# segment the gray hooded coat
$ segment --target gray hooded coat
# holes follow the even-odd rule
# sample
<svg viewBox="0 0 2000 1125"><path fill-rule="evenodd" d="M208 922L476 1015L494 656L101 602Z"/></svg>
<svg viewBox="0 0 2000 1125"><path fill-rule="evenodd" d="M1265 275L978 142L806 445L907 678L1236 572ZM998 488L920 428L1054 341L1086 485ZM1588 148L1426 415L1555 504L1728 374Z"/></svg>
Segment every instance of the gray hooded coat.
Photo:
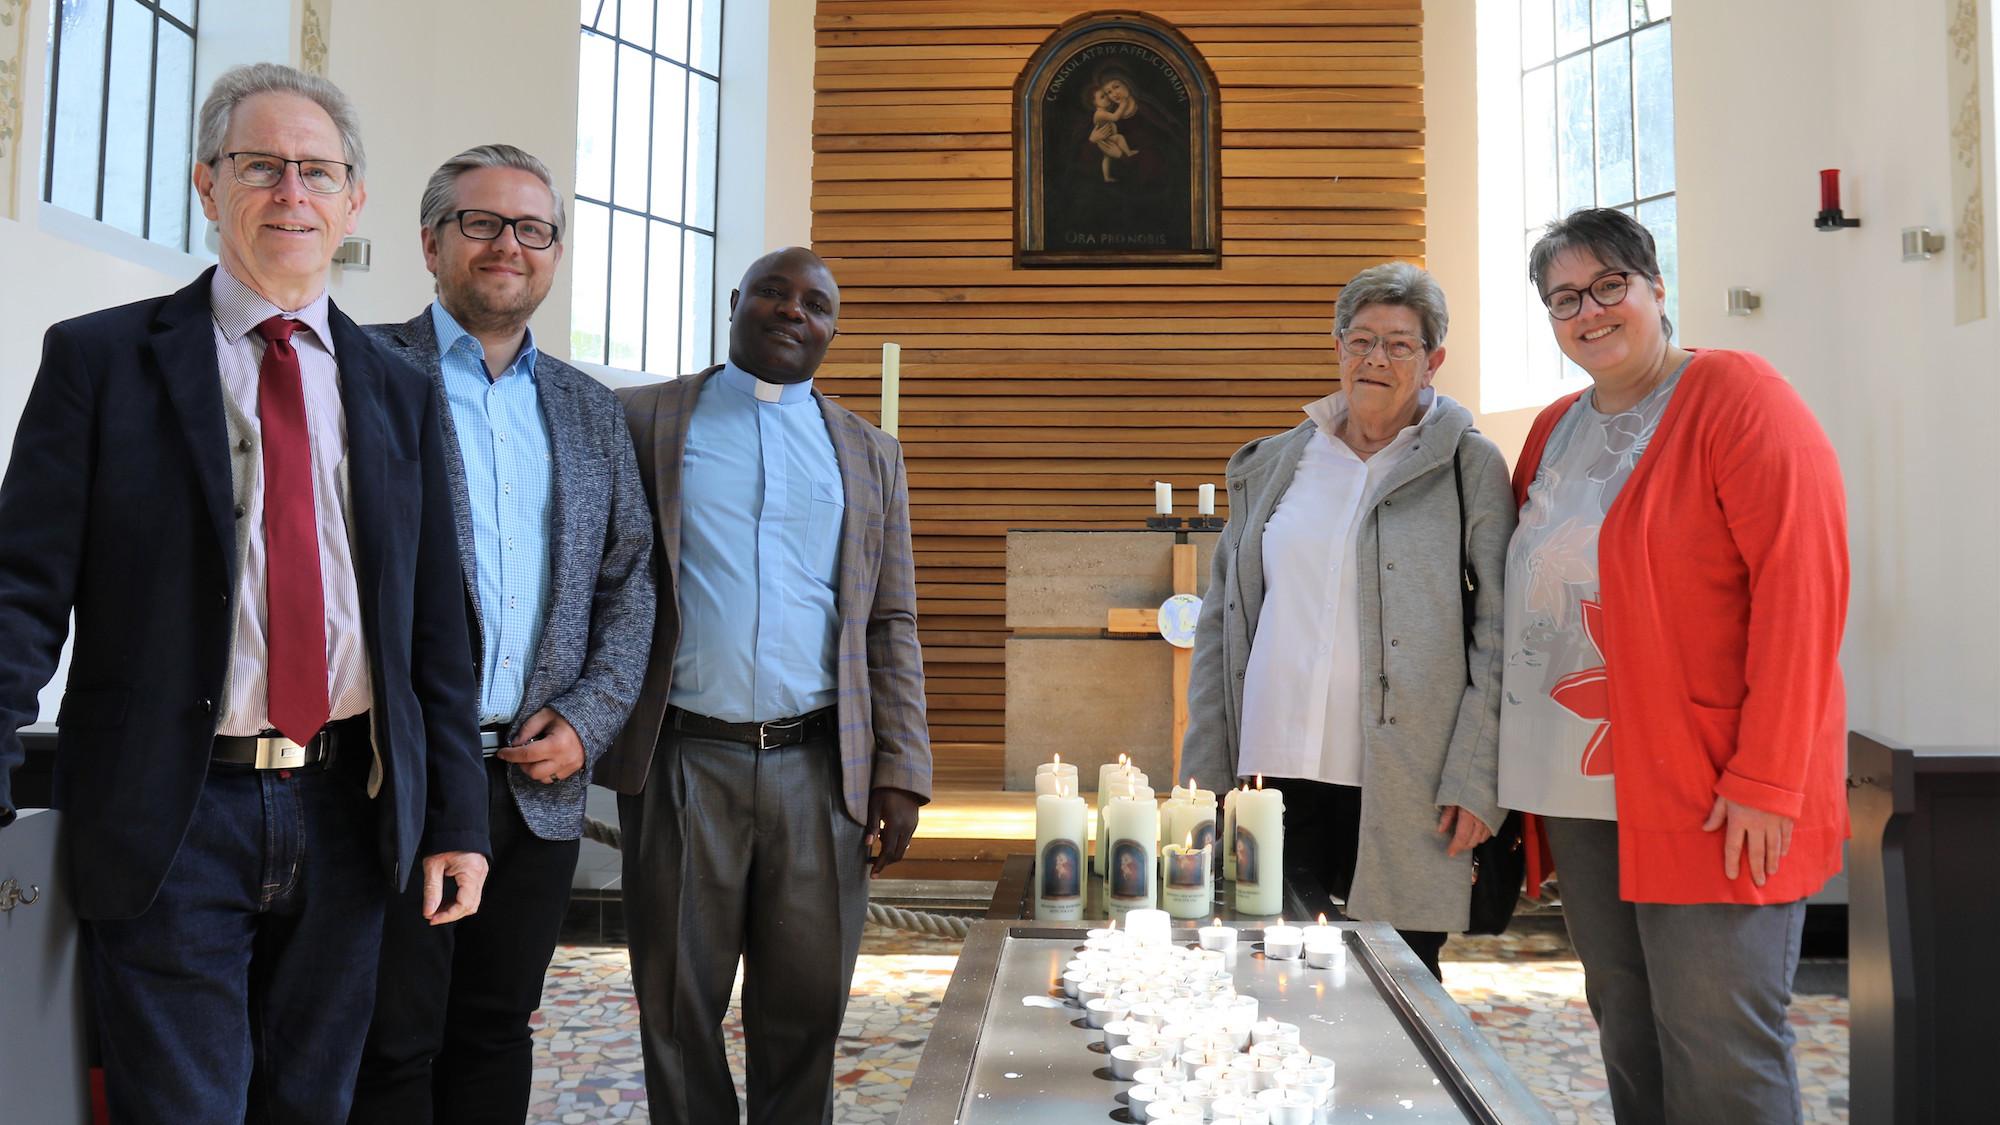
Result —
<svg viewBox="0 0 2000 1125"><path fill-rule="evenodd" d="M1409 451L1365 503L1357 533L1363 771L1359 850L1347 914L1409 930L1457 932L1468 926L1471 856L1446 856L1447 838L1435 834L1441 806L1460 805L1494 828L1501 822L1496 792L1505 552L1518 516L1503 456L1492 442L1473 429L1469 411L1441 394ZM1231 516L1213 556L1211 581L1199 617L1189 690L1189 723L1183 746L1182 777L1236 778L1245 676L1266 590L1262 530L1292 481L1302 453L1320 431L1310 419L1287 432L1250 442L1232 456L1227 469ZM1460 565L1460 528L1466 561L1478 588L1468 646ZM1452 476L1456 450L1464 502L1463 521Z"/></svg>

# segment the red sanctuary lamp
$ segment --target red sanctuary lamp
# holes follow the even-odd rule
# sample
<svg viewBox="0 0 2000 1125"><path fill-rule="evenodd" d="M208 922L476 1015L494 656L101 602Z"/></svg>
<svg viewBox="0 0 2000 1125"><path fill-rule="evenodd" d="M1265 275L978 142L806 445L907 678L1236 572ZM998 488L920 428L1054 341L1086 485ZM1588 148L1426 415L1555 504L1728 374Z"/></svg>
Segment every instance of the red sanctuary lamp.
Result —
<svg viewBox="0 0 2000 1125"><path fill-rule="evenodd" d="M1860 220L1845 218L1842 212L1840 202L1839 169L1824 169L1819 171L1820 185L1820 209L1814 221L1815 228L1822 231L1832 231L1861 226Z"/></svg>

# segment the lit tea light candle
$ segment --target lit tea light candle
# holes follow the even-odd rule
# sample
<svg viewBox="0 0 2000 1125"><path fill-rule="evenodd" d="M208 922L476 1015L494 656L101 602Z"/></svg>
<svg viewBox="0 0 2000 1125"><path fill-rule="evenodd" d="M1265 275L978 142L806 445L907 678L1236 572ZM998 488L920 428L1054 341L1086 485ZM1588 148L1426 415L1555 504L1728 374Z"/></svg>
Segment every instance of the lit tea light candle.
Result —
<svg viewBox="0 0 2000 1125"><path fill-rule="evenodd" d="M1294 1038L1290 1040L1275 1038L1253 1044L1250 1051L1253 1056L1268 1058L1282 1064L1293 1058L1303 1058L1308 1065L1311 1057L1309 1050L1296 1040L1297 1026L1286 1024L1282 1026L1291 1028Z"/></svg>
<svg viewBox="0 0 2000 1125"><path fill-rule="evenodd" d="M1177 1123L1202 1123L1208 1120L1206 1105L1184 1099L1171 1102L1155 1102L1148 1106L1148 1121L1163 1122L1173 1125ZM1180 1092L1185 1095L1185 1087Z"/></svg>
<svg viewBox="0 0 2000 1125"><path fill-rule="evenodd" d="M1126 1094L1132 1117L1141 1123L1151 1119L1148 1115L1149 1108L1154 1105L1167 1103L1179 1100L1176 1088L1146 1083L1141 1083L1127 1090Z"/></svg>
<svg viewBox="0 0 2000 1125"><path fill-rule="evenodd" d="M1102 1029L1108 1022L1121 1021L1129 1012L1129 1004L1123 1000L1108 996L1102 996L1085 1002L1086 1022L1092 1028Z"/></svg>
<svg viewBox="0 0 2000 1125"><path fill-rule="evenodd" d="M1264 1056L1251 1056L1245 1069L1249 1076L1253 1092L1276 1087L1278 1077L1283 1072L1280 1060Z"/></svg>
<svg viewBox="0 0 2000 1125"><path fill-rule="evenodd" d="M1111 1068L1115 1077L1123 1081L1131 1081L1138 1070L1146 1067L1157 1066L1165 1059L1165 1053L1156 1046L1141 1046L1129 1043L1110 1051Z"/></svg>
<svg viewBox="0 0 2000 1125"><path fill-rule="evenodd" d="M1345 955L1345 945L1337 939L1308 938L1303 945L1305 961L1309 967L1320 969L1331 969L1344 967Z"/></svg>
<svg viewBox="0 0 2000 1125"><path fill-rule="evenodd" d="M1316 1113L1317 1103L1313 1095L1301 1089L1288 1087L1276 1087L1258 1092L1257 1098L1269 1114L1271 1125L1312 1125Z"/></svg>
<svg viewBox="0 0 2000 1125"><path fill-rule="evenodd" d="M1316 924L1303 927L1305 944L1310 945L1316 940L1329 940L1337 942L1341 939L1341 933L1339 927L1329 924L1326 914L1322 913L1318 917Z"/></svg>
<svg viewBox="0 0 2000 1125"><path fill-rule="evenodd" d="M1135 1032L1148 1031L1145 1025L1127 1018L1106 1021L1100 1029L1102 1041L1108 1050L1132 1041Z"/></svg>
<svg viewBox="0 0 2000 1125"><path fill-rule="evenodd" d="M1257 1022L1252 1028L1252 1045L1279 1044L1295 1044L1299 1042L1300 1030L1298 1025L1273 1019L1265 1019Z"/></svg>
<svg viewBox="0 0 2000 1125"><path fill-rule="evenodd" d="M1135 1073L1134 1080L1142 1085L1149 1085L1159 1089L1174 1091L1177 1099L1177 1090L1186 1080L1177 1067L1154 1066L1141 1069Z"/></svg>
<svg viewBox="0 0 2000 1125"><path fill-rule="evenodd" d="M1169 945L1171 938L1171 917L1165 910L1149 909L1133 909L1126 915L1127 931L1141 948L1163 948Z"/></svg>
<svg viewBox="0 0 2000 1125"><path fill-rule="evenodd" d="M1284 924L1281 919L1278 924L1266 927L1263 933L1263 948L1266 957L1277 960L1293 960L1299 958L1303 944L1303 932L1301 928Z"/></svg>

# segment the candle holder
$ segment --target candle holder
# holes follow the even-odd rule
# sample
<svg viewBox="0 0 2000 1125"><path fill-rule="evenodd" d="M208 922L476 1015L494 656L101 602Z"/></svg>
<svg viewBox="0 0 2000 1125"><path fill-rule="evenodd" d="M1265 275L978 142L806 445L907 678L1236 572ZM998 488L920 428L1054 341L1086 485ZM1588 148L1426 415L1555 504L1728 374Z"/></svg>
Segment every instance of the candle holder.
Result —
<svg viewBox="0 0 2000 1125"><path fill-rule="evenodd" d="M1188 526L1190 530L1203 531L1219 531L1223 529L1226 522L1224 518L1217 516L1210 515L1191 517Z"/></svg>
<svg viewBox="0 0 2000 1125"><path fill-rule="evenodd" d="M1858 219L1845 218L1840 208L1820 210L1814 221L1815 228L1821 231L1831 231L1859 227L1862 222Z"/></svg>
<svg viewBox="0 0 2000 1125"><path fill-rule="evenodd" d="M1186 522L1180 517L1176 516L1155 514L1147 518L1146 525L1148 529L1157 530L1183 530Z"/></svg>

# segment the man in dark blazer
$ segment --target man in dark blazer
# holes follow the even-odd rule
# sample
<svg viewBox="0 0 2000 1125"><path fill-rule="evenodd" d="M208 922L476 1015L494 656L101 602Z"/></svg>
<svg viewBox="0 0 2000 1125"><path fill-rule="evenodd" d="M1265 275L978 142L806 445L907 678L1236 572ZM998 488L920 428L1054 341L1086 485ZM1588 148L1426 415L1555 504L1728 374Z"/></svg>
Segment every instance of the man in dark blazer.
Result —
<svg viewBox="0 0 2000 1125"><path fill-rule="evenodd" d="M486 807L441 428L431 388L374 345L325 295L331 257L365 200L361 147L351 103L325 80L262 63L223 73L201 108L194 185L220 236L220 264L179 292L52 326L0 489L0 825L12 819L7 773L23 759L17 728L37 717L36 692L53 675L72 611L75 642L60 719L54 802L64 813L70 894L80 916L113 1119L121 1122L343 1121L368 1017L384 910L422 856L425 917L439 925L476 910L486 867Z"/></svg>
<svg viewBox="0 0 2000 1125"><path fill-rule="evenodd" d="M420 203L420 235L438 300L406 324L370 326L368 333L427 379L446 408L444 445L480 695L478 710L489 795L492 867L478 915L448 927L427 927L415 910L393 910L385 927L376 1005L349 1120L357 1124L520 1121L528 1115L533 1057L531 1023L566 909L579 847L590 767L610 746L638 694L654 623L651 525L623 412L611 390L537 348L527 322L546 296L562 254L563 202L543 161L514 146L494 144L461 152L434 172ZM404 898L414 906L423 890L414 880Z"/></svg>
<svg viewBox="0 0 2000 1125"><path fill-rule="evenodd" d="M797 247L755 261L731 296L730 362L692 377L621 391L656 525L660 600L650 662L635 711L595 778L620 792L626 910L652 1120L687 1125L735 1120L739 1111L720 1033L739 956L743 962L749 1121L774 1125L831 1120L833 1055L865 919L868 876L903 856L930 791L931 772L904 469L897 441L814 391L810 382L837 330L839 290L823 261Z"/></svg>

